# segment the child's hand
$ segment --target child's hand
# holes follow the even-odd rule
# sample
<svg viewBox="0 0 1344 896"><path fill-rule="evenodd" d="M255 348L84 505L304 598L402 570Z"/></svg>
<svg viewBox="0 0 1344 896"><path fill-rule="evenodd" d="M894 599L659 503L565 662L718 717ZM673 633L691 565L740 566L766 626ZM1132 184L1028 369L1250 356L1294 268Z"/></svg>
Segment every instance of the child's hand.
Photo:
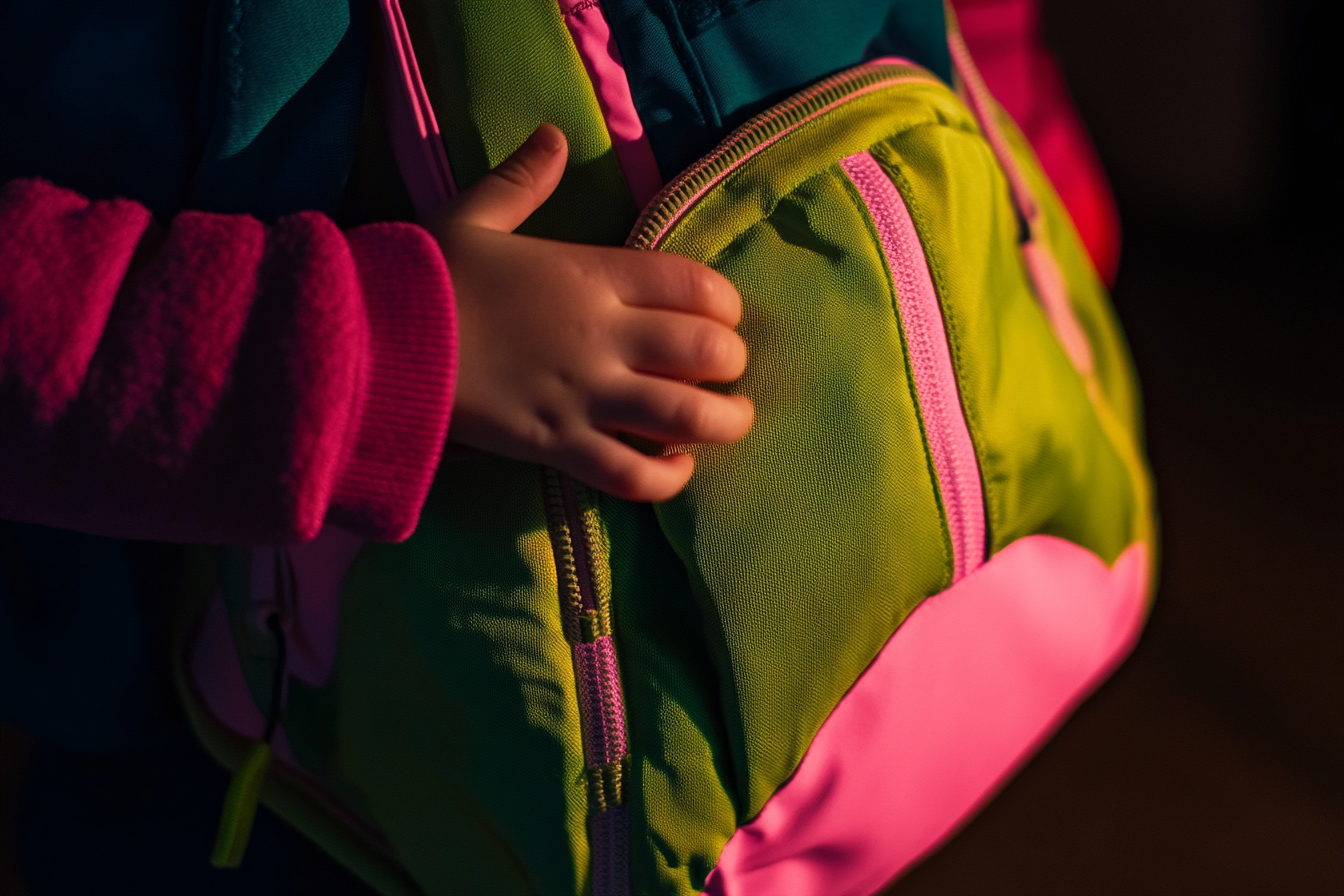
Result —
<svg viewBox="0 0 1344 896"><path fill-rule="evenodd" d="M450 435L457 442L510 457L554 466L597 488L634 501L663 501L678 493L692 474L693 460L688 455L647 456L616 437L626 433L666 445L733 442L750 429L754 410L748 398L718 394L691 385L696 381L728 382L740 377L746 367L746 346L733 330L741 314L739 295L727 279L699 264L673 255L542 240L510 233L550 195L563 173L568 148L562 132L543 124L519 150L476 185L443 207L430 224L449 266L456 293L460 352L456 395Z"/></svg>

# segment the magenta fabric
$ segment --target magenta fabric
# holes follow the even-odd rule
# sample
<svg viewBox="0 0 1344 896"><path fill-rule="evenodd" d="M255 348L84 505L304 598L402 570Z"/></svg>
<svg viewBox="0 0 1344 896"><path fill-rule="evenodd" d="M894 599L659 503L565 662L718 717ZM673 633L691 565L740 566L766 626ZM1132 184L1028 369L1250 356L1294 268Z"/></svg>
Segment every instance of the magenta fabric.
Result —
<svg viewBox="0 0 1344 896"><path fill-rule="evenodd" d="M378 74L391 142L398 166L418 215L423 218L456 193L457 189L436 118L425 87L400 5L399 0L379 0L384 36L383 70Z"/></svg>
<svg viewBox="0 0 1344 896"><path fill-rule="evenodd" d="M561 13L589 77L607 126L612 145L637 207L642 210L663 186L655 157L636 108L618 48L597 0L557 0Z"/></svg>
<svg viewBox="0 0 1344 896"><path fill-rule="evenodd" d="M887 174L870 154L862 151L840 161L859 194L878 233L896 291L900 322L914 379L919 408L941 496L953 550L953 583L977 569L985 558L985 512L979 465L960 397L943 317L921 241L905 202Z"/></svg>
<svg viewBox="0 0 1344 896"><path fill-rule="evenodd" d="M345 577L366 540L334 526L325 526L314 540L286 548L295 582L292 604L286 602L286 595L277 596L275 592L277 549L273 547L253 548L250 573L251 623L260 631L266 631L269 615L278 612L287 640L289 672L314 688L324 686L334 666L338 644L340 607Z"/></svg>
<svg viewBox="0 0 1344 896"><path fill-rule="evenodd" d="M822 726L792 778L768 802L756 819L736 830L707 881L706 892L715 896L786 894L793 896L856 896L873 893L952 834L1014 772L1133 648L1145 614L1149 556L1143 543L1130 546L1110 569L1087 549L1051 536L1033 535L1014 542L957 584L922 603L905 621Z"/></svg>
<svg viewBox="0 0 1344 896"><path fill-rule="evenodd" d="M311 539L326 521L374 539L398 540L413 531L443 448L452 403L456 347L452 287L439 248L427 231L407 223L373 224L344 234L326 217L313 212L287 216L269 227L248 216L183 212L160 234L141 205L123 200L93 202L40 180L24 179L0 187L0 469L0 517L111 536L205 543L279 543Z"/></svg>
<svg viewBox="0 0 1344 896"><path fill-rule="evenodd" d="M1039 0L953 0L962 36L988 87L1026 136L1068 211L1097 270L1108 285L1113 284L1120 254L1120 225L1118 212L1105 173L1084 125L1074 107L1059 68L1041 40Z"/></svg>
<svg viewBox="0 0 1344 896"><path fill-rule="evenodd" d="M241 736L257 740L263 737L266 720L253 698L235 648L223 595L216 593L202 620L189 657L191 679L205 705L216 719ZM277 724L271 743L276 755L290 765L297 765L282 724Z"/></svg>

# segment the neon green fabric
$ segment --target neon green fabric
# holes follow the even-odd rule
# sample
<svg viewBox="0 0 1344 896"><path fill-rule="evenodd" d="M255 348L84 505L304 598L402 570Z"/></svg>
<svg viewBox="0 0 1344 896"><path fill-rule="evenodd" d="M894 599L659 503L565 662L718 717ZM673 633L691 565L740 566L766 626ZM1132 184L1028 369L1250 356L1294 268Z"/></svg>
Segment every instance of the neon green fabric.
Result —
<svg viewBox="0 0 1344 896"><path fill-rule="evenodd" d="M750 346L749 371L730 389L753 398L757 422L742 443L694 450L698 473L685 493L657 511L669 540L689 569L710 626L710 646L720 681L734 761L740 821L752 817L795 767L825 717L909 611L950 582L951 555L915 407L882 251L840 172L829 161L863 148L875 137L871 104L859 100L850 113L774 145L699 203L664 245L664 250L700 259L735 281L747 310L740 331ZM928 114L921 104L887 98L899 110ZM817 145L828 147L819 174Z"/></svg>
<svg viewBox="0 0 1344 896"><path fill-rule="evenodd" d="M582 891L589 873L582 752L573 676L557 610L557 580L534 466L493 458L481 458L444 466L414 537L399 545L368 545L348 577L335 682L342 701L339 769L363 791L377 821L395 845L399 856L427 893L550 893Z"/></svg>
<svg viewBox="0 0 1344 896"><path fill-rule="evenodd" d="M589 874L583 763L572 669L556 611L556 578L534 466L484 457L444 466L413 537L400 545L367 544L347 578L337 665L327 686L315 689L293 679L283 724L301 766L387 835L399 860L425 893L550 893L583 891ZM272 654L259 638L251 650L245 636L236 640L254 698L264 701ZM245 581L245 562L233 564L232 582Z"/></svg>
<svg viewBox="0 0 1344 896"><path fill-rule="evenodd" d="M938 84L906 84L857 99L772 144L698 199L659 248L709 263L739 286L746 310L740 331L751 347L749 373L730 388L754 399L758 419L751 434L737 446L693 447L698 473L685 493L657 510L666 535L691 573L719 683L733 761L739 822L749 820L790 775L823 720L910 610L949 583L950 555L927 450L920 433L891 286L876 233L835 161L865 148L882 162L905 197L923 241L948 330L958 381L983 473L990 553L1027 534L1042 532L1068 538L1110 561L1148 528L1141 491L1089 393L1048 327L1023 266L1007 185L972 116L951 92ZM1076 238L1044 181L1037 184L1049 203L1050 244L1068 241L1065 272L1094 348L1104 395L1119 406L1124 446L1136 447L1134 378L1113 316L1090 270L1080 273ZM650 830L675 830L673 813L646 799Z"/></svg>
<svg viewBox="0 0 1344 896"><path fill-rule="evenodd" d="M603 496L600 507L610 535L613 608L632 752L631 789L642 809L631 817L632 893L692 893L700 890L719 853L738 823L734 779L718 679L706 640L706 625L691 591L686 570L663 535L652 507Z"/></svg>
<svg viewBox="0 0 1344 896"><path fill-rule="evenodd" d="M402 5L459 188L465 189L512 153L542 122L553 122L568 136L570 152L566 174L550 199L518 230L529 234L586 243L619 245L625 238L637 212L614 153L602 114L582 64L554 0L499 3L467 0L409 0Z"/></svg>
<svg viewBox="0 0 1344 896"><path fill-rule="evenodd" d="M1134 502L1129 474L1096 417L1086 389L1048 325L1027 279L1016 240L1019 229L1002 173L967 112L953 126L915 127L884 143L874 154L887 168L905 198L924 244L943 309L965 410L981 464L991 551L997 551L1026 534L1047 533L1076 542L1111 562L1132 542Z"/></svg>

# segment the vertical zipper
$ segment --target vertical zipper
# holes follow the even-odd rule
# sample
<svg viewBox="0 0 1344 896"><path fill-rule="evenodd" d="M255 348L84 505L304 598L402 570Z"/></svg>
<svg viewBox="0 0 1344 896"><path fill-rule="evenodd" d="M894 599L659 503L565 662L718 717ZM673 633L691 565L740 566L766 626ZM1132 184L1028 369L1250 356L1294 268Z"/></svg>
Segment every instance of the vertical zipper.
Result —
<svg viewBox="0 0 1344 896"><path fill-rule="evenodd" d="M878 232L896 290L899 314L914 377L917 399L952 545L954 583L984 562L986 522L980 470L956 381L945 324L920 241L904 201L884 171L868 153L858 153L840 162L860 193ZM742 125L713 151L666 186L643 213L626 244L641 249L657 249L674 227L703 196L766 147L830 111L867 93L909 82L941 83L927 72L901 59L871 61L823 80Z"/></svg>
<svg viewBox="0 0 1344 896"><path fill-rule="evenodd" d="M953 583L975 570L985 559L985 512L980 469L959 393L946 328L921 241L904 200L886 172L868 152L861 152L843 159L840 164L856 188L876 228L890 270L922 420L943 505L953 552Z"/></svg>
<svg viewBox="0 0 1344 896"><path fill-rule="evenodd" d="M593 858L593 896L626 896L629 892L629 846L625 786L629 760L624 704L611 625L609 562L597 510L595 493L559 471L542 467L542 485L548 526L556 564L563 633L571 648L579 709L588 792Z"/></svg>

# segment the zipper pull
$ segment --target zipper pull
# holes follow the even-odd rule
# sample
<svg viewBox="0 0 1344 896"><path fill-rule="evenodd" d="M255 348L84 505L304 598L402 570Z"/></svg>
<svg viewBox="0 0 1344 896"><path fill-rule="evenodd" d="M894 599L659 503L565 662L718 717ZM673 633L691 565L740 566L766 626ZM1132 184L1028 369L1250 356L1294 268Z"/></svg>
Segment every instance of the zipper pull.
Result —
<svg viewBox="0 0 1344 896"><path fill-rule="evenodd" d="M265 622L276 641L276 660L273 674L271 699L265 729L261 740L253 744L244 760L233 775L226 793L210 863L216 868L235 869L239 867L245 854L258 807L262 787L273 758L271 742L278 723L287 671L287 646L279 612L272 612ZM284 586L288 584L291 596L296 597L297 581L288 550L277 548L275 582L276 605L283 608L287 605L281 598Z"/></svg>
<svg viewBox="0 0 1344 896"><path fill-rule="evenodd" d="M225 798L211 860L213 867L234 869L240 866L248 844L258 805L262 784L271 764L272 750L267 741L258 741L250 749L245 760L233 776Z"/></svg>

